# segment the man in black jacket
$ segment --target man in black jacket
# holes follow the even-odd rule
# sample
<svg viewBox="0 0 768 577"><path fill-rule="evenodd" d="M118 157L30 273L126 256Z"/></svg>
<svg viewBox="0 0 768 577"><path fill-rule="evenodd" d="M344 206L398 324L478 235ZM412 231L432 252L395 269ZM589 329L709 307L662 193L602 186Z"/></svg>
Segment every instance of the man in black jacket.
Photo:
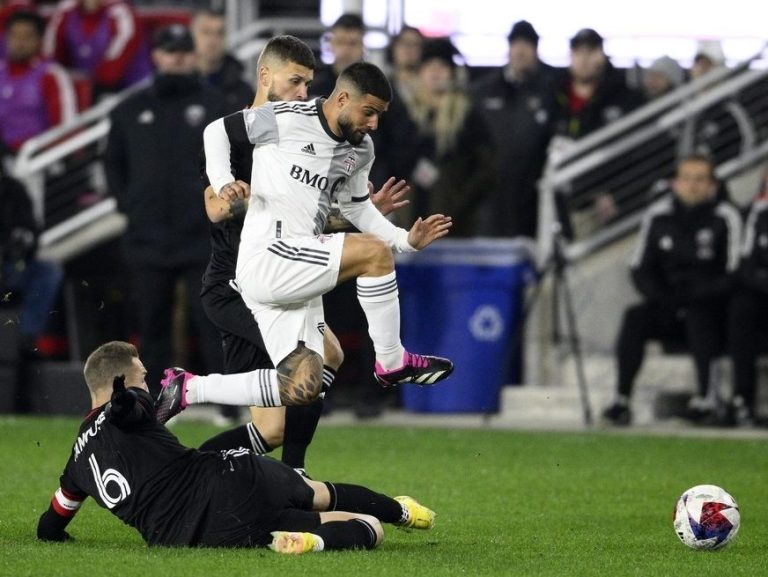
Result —
<svg viewBox="0 0 768 577"><path fill-rule="evenodd" d="M250 84L243 79L244 66L236 57L226 51L225 19L223 13L207 8L195 13L190 26L194 40L197 59L197 68L205 82L221 91L224 96L227 112L235 112L249 106L254 98L254 91Z"/></svg>
<svg viewBox="0 0 768 577"><path fill-rule="evenodd" d="M508 64L488 74L473 87L473 96L494 138L498 171L497 184L489 200L491 229L485 233L493 236L514 237L519 236L536 237L538 216L538 183L544 167L551 134L551 115L555 76L554 68L540 61L537 50L539 35L528 21L519 21L513 25L508 36L509 50Z"/></svg>
<svg viewBox="0 0 768 577"><path fill-rule="evenodd" d="M617 425L628 425L632 419L629 402L634 380L642 364L647 340L685 338L694 360L699 393L692 398L689 406L692 417L707 417L713 408L707 400L711 362L723 347L727 305L738 264L741 224L738 210L726 201L718 200L714 166L708 156L692 155L679 162L673 185L673 195L666 196L651 206L644 220L632 265L632 279L644 300L625 311L617 346L618 369L617 398L603 413L605 419Z"/></svg>
<svg viewBox="0 0 768 577"><path fill-rule="evenodd" d="M194 44L189 31L181 25L173 25L162 30L156 39L152 55L158 70L151 85L123 101L111 114L111 126L105 158L108 183L121 211L128 216L128 229L124 238L125 254L134 285L132 289L138 321L138 332L144 350L151 383L159 382L162 370L172 358L171 332L176 284L180 279L185 284L191 319L198 339L198 348L207 371L221 372L221 356L218 335L204 314L199 298L202 277L209 255L208 228L204 211L199 202L198 155L203 143L202 134L206 125L227 113L221 93L204 85L195 70Z"/></svg>
<svg viewBox="0 0 768 577"><path fill-rule="evenodd" d="M39 517L37 538L47 541L66 541L71 538L65 530L87 496L139 531L148 545L215 547L252 547L267 546L280 553L298 554L331 549L375 548L383 538L382 522L418 529L432 529L435 513L407 496L392 498L357 485L319 482L304 478L285 465L242 448L218 452L200 451L183 446L174 435L158 422L145 380L146 371L134 345L114 340L97 348L86 360L84 372L93 407L83 422L49 508Z"/></svg>

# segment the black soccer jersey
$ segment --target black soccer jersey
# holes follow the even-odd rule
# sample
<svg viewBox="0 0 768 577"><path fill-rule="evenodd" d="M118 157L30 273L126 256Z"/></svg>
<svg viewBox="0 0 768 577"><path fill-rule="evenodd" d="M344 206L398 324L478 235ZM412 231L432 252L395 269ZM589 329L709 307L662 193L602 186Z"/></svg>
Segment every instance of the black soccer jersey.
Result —
<svg viewBox="0 0 768 577"><path fill-rule="evenodd" d="M143 390L131 389L139 394L135 410L127 418L116 419L106 405L91 411L83 422L60 481L61 493L54 496L54 504L73 512L85 497L91 497L127 524L137 529L148 544L177 545L197 545L205 526L208 506L213 486L205 480L216 475L225 463L219 454L202 452L182 446L175 436L156 420L151 396Z"/></svg>
<svg viewBox="0 0 768 577"><path fill-rule="evenodd" d="M211 231L211 257L203 278L203 287L222 282L227 282L235 277L237 254L244 219L244 215L229 218L217 223L210 223ZM250 183L252 167L254 145L250 143L240 114L225 117L224 123L231 146L230 155L230 162L235 179ZM209 186L210 182L205 171L206 157L203 149L201 153L200 174L205 186Z"/></svg>

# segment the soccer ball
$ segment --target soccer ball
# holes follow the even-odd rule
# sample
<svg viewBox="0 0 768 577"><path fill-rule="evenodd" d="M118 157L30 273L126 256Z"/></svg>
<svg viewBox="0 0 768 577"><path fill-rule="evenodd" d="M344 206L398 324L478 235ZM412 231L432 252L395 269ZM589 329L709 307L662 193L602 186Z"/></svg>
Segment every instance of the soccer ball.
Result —
<svg viewBox="0 0 768 577"><path fill-rule="evenodd" d="M731 495L719 486L713 485L699 485L686 490L678 500L674 515L674 528L682 543L693 549L715 549L723 547L735 537L740 527L740 513L737 503Z"/></svg>

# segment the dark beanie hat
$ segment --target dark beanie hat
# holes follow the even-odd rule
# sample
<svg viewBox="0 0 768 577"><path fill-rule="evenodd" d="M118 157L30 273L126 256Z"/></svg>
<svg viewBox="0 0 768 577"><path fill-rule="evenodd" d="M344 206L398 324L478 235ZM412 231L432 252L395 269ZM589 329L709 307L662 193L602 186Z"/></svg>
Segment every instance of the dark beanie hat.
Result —
<svg viewBox="0 0 768 577"><path fill-rule="evenodd" d="M572 50L580 47L586 47L594 49L603 47L603 39L601 35L593 29L589 28L585 28L578 31L570 40L570 47Z"/></svg>
<svg viewBox="0 0 768 577"><path fill-rule="evenodd" d="M438 59L443 61L452 67L456 66L454 56L460 56L460 53L448 38L433 38L425 41L422 48L421 62L422 64L432 59Z"/></svg>
<svg viewBox="0 0 768 577"><path fill-rule="evenodd" d="M507 37L509 44L517 40L524 40L538 47L539 36L530 22L522 20L515 23L511 29Z"/></svg>

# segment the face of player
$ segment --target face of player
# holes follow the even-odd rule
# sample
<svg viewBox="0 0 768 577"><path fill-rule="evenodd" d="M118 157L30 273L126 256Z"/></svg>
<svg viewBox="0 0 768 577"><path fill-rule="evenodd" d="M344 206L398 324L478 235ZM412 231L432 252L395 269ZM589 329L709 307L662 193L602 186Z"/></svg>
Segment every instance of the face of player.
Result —
<svg viewBox="0 0 768 577"><path fill-rule="evenodd" d="M207 62L219 62L224 56L226 47L225 36L225 24L223 18L206 14L200 14L194 20L192 24L191 29L194 39L196 52L201 60Z"/></svg>
<svg viewBox="0 0 768 577"><path fill-rule="evenodd" d="M571 50L571 56L570 73L574 80L581 82L593 82L599 78L602 72L606 62L605 54L601 48L595 48L588 46L581 46Z"/></svg>
<svg viewBox="0 0 768 577"><path fill-rule="evenodd" d="M364 50L363 39L363 35L361 31L356 29L338 28L333 31L330 42L330 46L334 56L334 65L339 72L352 64L363 60Z"/></svg>
<svg viewBox="0 0 768 577"><path fill-rule="evenodd" d="M195 52L187 51L175 51L171 52L163 50L156 49L152 51L152 57L158 73L172 75L188 75L194 73L196 66L196 56Z"/></svg>
<svg viewBox="0 0 768 577"><path fill-rule="evenodd" d="M140 388L148 392L148 387L145 381L145 377L147 372L143 364L139 358L133 357L132 360L131 367L126 371L125 378L125 387L133 387Z"/></svg>
<svg viewBox="0 0 768 577"><path fill-rule="evenodd" d="M710 164L704 161L698 160L692 160L681 163L678 168L676 176L673 182L673 189L678 199L688 206L694 206L710 200L715 196L717 189L717 185L712 177Z"/></svg>
<svg viewBox="0 0 768 577"><path fill-rule="evenodd" d="M304 66L293 62L290 62L282 66L275 66L272 70L268 70L267 80L269 85L267 95L267 100L271 102L288 101L306 101L308 97L308 90L314 75L314 71Z"/></svg>
<svg viewBox="0 0 768 577"><path fill-rule="evenodd" d="M361 143L365 135L377 129L381 114L387 110L389 103L369 94L357 96L351 95L346 98L344 105L338 116L337 121L341 134L350 144L357 145Z"/></svg>
<svg viewBox="0 0 768 577"><path fill-rule="evenodd" d="M25 22L17 22L8 29L6 36L7 56L9 61L14 62L26 62L38 54L41 47L41 38L33 24Z"/></svg>

